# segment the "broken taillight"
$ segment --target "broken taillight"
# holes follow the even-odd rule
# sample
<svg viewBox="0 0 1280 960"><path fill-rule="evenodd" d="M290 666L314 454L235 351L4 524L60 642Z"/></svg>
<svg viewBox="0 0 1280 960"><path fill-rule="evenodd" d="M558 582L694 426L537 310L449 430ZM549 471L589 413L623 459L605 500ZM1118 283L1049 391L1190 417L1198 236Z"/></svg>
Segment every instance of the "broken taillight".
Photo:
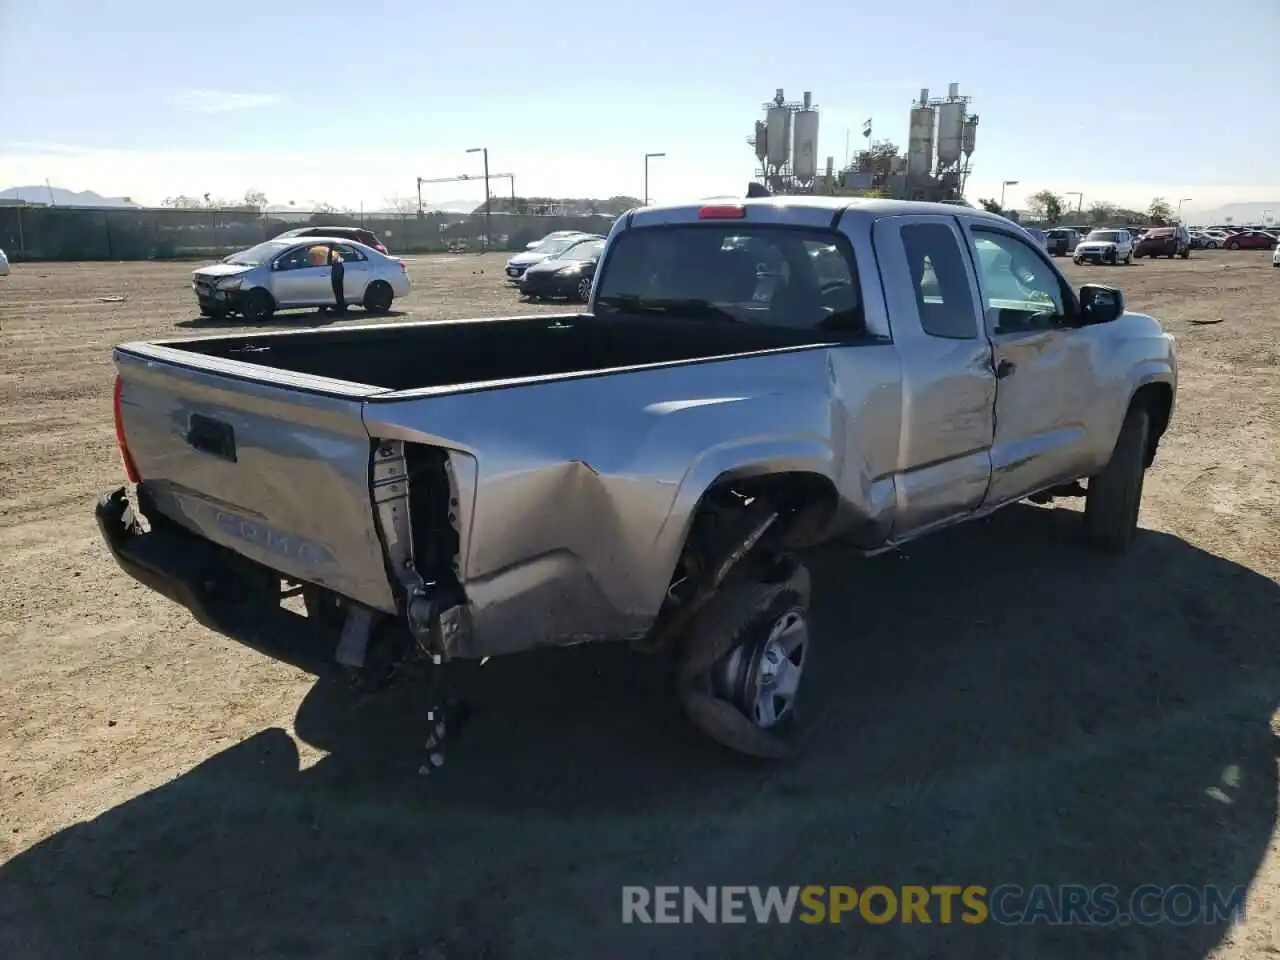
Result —
<svg viewBox="0 0 1280 960"><path fill-rule="evenodd" d="M139 482L140 477L128 449L124 430L122 406L122 398L123 382L121 376L116 376L113 393L113 411L117 443L122 457L128 481L135 484Z"/></svg>

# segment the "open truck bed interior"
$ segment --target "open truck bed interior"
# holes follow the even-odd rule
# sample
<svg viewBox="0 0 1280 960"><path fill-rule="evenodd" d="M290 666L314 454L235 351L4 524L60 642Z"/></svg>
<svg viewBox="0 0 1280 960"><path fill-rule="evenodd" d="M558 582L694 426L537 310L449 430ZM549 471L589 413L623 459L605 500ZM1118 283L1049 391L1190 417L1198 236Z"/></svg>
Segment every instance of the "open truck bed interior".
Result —
<svg viewBox="0 0 1280 960"><path fill-rule="evenodd" d="M790 329L724 321L661 317L593 316L587 313L460 321L423 322L257 334L165 343L169 348L397 391L580 372L594 372L639 365L683 361L826 342L829 336L811 329Z"/></svg>

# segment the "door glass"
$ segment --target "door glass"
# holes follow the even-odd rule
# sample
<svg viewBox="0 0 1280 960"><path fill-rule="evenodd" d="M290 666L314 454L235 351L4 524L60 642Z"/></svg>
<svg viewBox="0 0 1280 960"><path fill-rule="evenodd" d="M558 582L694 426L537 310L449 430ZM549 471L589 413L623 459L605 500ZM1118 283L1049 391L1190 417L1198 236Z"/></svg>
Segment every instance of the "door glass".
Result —
<svg viewBox="0 0 1280 960"><path fill-rule="evenodd" d="M1065 318L1063 293L1058 277L1027 243L1009 235L974 229L973 234L979 266L985 308L995 334L1051 329L1061 326Z"/></svg>
<svg viewBox="0 0 1280 960"><path fill-rule="evenodd" d="M967 272L958 243L950 227L942 223L918 223L903 226L900 233L910 273L921 326L931 336L952 339L973 339L977 337L977 326Z"/></svg>
<svg viewBox="0 0 1280 960"><path fill-rule="evenodd" d="M309 247L300 247L288 252L277 261L277 270L293 270L306 268L312 266Z"/></svg>
<svg viewBox="0 0 1280 960"><path fill-rule="evenodd" d="M345 264L352 264L364 260L364 256L354 247L347 244L338 244L336 247Z"/></svg>

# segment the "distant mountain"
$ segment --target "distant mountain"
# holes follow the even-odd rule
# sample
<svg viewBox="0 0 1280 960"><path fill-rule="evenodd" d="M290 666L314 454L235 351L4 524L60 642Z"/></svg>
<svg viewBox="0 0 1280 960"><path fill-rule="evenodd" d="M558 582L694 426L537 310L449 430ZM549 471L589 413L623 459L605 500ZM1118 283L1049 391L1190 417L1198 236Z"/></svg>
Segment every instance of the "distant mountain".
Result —
<svg viewBox="0 0 1280 960"><path fill-rule="evenodd" d="M141 206L126 198L105 197L93 191L73 191L62 188L40 185L16 187L0 190L0 203L22 203L38 205L72 207L108 207L137 208Z"/></svg>
<svg viewBox="0 0 1280 960"><path fill-rule="evenodd" d="M1184 221L1193 224L1213 224L1222 223L1245 224L1257 224L1267 222L1280 222L1280 200L1243 202L1224 204L1214 208L1184 210Z"/></svg>

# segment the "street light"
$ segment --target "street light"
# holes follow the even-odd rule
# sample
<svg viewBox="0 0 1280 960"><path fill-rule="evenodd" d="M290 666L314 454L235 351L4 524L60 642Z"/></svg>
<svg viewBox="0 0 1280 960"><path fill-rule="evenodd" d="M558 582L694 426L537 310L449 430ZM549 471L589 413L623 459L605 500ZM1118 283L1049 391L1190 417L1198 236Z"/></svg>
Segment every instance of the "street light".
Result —
<svg viewBox="0 0 1280 960"><path fill-rule="evenodd" d="M1181 198L1178 202L1176 218L1178 222L1181 222L1181 208L1183 203L1191 200L1194 198Z"/></svg>
<svg viewBox="0 0 1280 960"><path fill-rule="evenodd" d="M644 206L649 205L649 160L652 158L661 158L667 155L663 152L651 152L644 155Z"/></svg>
<svg viewBox="0 0 1280 960"><path fill-rule="evenodd" d="M487 147L468 148L465 153L483 153L485 193L485 236L484 249L487 253L491 246L490 221L491 210L490 205L489 166Z"/></svg>
<svg viewBox="0 0 1280 960"><path fill-rule="evenodd" d="M1005 188L1010 185L1018 185L1020 181L1003 181L1002 184L1000 206L1003 211L1005 204Z"/></svg>
<svg viewBox="0 0 1280 960"><path fill-rule="evenodd" d="M1077 213L1082 212L1082 203L1083 197L1082 192L1076 191L1064 192L1064 196L1068 197L1073 195L1078 197Z"/></svg>

